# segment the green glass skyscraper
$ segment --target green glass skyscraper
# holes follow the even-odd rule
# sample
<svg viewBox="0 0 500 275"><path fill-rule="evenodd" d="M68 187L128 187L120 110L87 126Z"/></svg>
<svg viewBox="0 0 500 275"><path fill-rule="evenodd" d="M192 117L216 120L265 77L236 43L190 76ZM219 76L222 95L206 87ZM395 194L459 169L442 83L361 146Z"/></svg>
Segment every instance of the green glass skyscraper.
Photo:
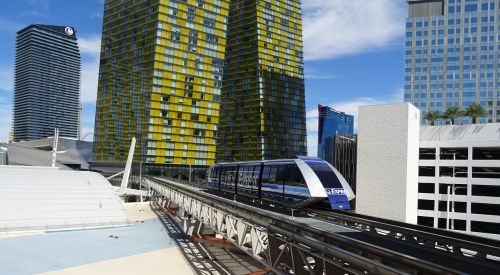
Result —
<svg viewBox="0 0 500 275"><path fill-rule="evenodd" d="M229 16L225 65L221 102L221 114L217 152L217 161L239 161L286 158L307 154L306 143L305 102L303 62L302 29L300 0L269 0L261 1L253 0L244 2L231 0Z"/></svg>

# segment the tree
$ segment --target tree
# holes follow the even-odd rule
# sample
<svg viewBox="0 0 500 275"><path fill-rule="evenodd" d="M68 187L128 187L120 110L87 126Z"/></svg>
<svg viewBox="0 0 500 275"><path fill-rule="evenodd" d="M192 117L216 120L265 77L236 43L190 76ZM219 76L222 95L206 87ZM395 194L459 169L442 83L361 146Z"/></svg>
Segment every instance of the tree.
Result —
<svg viewBox="0 0 500 275"><path fill-rule="evenodd" d="M469 105L465 112L465 115L470 117L472 119L472 123L475 124L476 124L477 120L477 118L484 117L488 114L487 113L486 111L480 104L476 103L473 103Z"/></svg>
<svg viewBox="0 0 500 275"><path fill-rule="evenodd" d="M438 111L429 111L425 114L424 119L430 122L430 125L433 126L435 125L435 121L441 118L441 117Z"/></svg>
<svg viewBox="0 0 500 275"><path fill-rule="evenodd" d="M463 116L463 111L459 110L461 109L455 106L451 106L453 107L450 107L443 113L442 118L449 120L452 125L456 124L455 123L455 119Z"/></svg>

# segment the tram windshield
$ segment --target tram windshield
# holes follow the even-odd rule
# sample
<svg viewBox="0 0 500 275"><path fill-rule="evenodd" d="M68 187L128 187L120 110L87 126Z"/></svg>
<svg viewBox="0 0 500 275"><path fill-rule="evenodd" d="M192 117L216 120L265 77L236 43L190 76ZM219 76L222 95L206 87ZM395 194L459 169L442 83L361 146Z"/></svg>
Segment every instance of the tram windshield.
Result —
<svg viewBox="0 0 500 275"><path fill-rule="evenodd" d="M334 172L327 163L323 162L315 161L306 161L306 164L312 169L319 179L325 188L343 188L343 186Z"/></svg>

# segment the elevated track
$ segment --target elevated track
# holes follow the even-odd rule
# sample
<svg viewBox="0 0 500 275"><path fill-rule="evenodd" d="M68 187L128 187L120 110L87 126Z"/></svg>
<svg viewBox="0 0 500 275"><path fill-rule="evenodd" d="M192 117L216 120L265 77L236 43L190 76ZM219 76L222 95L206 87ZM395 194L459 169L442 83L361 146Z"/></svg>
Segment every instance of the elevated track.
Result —
<svg viewBox="0 0 500 275"><path fill-rule="evenodd" d="M152 202L163 208L174 209L178 220L188 234L202 234L208 230L218 234L261 262L278 274L500 274L500 242L492 240L442 230L342 212L329 212L312 209L301 210L303 215L296 218L218 196L205 192L199 188L170 180L160 178L148 177L144 180L150 191Z"/></svg>

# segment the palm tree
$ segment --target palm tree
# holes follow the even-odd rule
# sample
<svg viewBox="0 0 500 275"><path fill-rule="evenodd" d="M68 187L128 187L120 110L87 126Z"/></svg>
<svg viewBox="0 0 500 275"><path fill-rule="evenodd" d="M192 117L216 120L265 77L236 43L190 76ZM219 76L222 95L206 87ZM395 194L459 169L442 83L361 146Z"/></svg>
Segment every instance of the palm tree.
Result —
<svg viewBox="0 0 500 275"><path fill-rule="evenodd" d="M431 126L433 126L435 125L435 121L442 117L440 116L439 111L429 111L425 114L424 119L428 121L429 121Z"/></svg>
<svg viewBox="0 0 500 275"><path fill-rule="evenodd" d="M486 110L479 104L477 103L473 103L469 105L465 112L465 115L470 117L472 119L472 123L475 124L476 124L477 120L477 118L481 117L485 117L487 114Z"/></svg>
<svg viewBox="0 0 500 275"><path fill-rule="evenodd" d="M455 123L455 119L463 116L463 111L461 111L458 107L454 106L450 107L443 113L442 118L449 120L452 125L456 124Z"/></svg>

